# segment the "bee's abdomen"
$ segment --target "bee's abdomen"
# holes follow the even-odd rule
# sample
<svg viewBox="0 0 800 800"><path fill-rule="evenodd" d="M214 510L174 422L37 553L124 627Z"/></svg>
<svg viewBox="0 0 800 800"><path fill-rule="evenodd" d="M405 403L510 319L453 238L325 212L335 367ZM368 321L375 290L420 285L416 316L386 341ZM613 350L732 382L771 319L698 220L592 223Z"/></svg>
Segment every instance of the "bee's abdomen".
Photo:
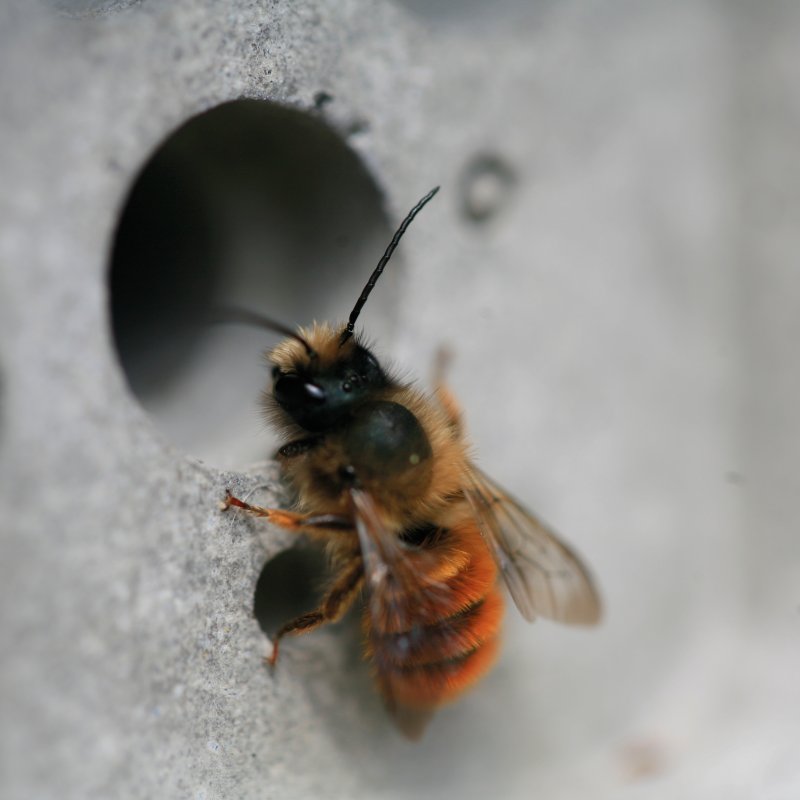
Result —
<svg viewBox="0 0 800 800"><path fill-rule="evenodd" d="M396 597L396 605L403 605L398 613L365 618L368 637L368 654L373 660L380 689L391 703L418 709L432 709L455 698L485 675L493 664L497 653L504 605L497 584L497 569L477 529L471 525L448 532L444 541L422 552L418 560L419 584L409 588L409 597Z"/></svg>

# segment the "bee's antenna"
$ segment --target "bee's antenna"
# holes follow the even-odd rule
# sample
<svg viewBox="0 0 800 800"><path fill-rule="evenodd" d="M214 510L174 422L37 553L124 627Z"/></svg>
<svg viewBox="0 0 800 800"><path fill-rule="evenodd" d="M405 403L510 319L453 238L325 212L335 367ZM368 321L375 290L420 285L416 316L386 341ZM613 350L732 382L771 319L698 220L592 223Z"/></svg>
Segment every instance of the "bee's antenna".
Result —
<svg viewBox="0 0 800 800"><path fill-rule="evenodd" d="M350 314L348 322L340 337L340 347L353 335L355 323L372 290L406 230L414 218L419 212L434 196L440 189L438 185L425 195L411 210L398 228L384 254L369 279L354 307Z"/></svg>
<svg viewBox="0 0 800 800"><path fill-rule="evenodd" d="M209 321L216 323L238 323L256 326L277 332L298 341L305 349L310 358L315 358L317 354L306 339L286 325L247 309L232 307L216 307L209 316Z"/></svg>

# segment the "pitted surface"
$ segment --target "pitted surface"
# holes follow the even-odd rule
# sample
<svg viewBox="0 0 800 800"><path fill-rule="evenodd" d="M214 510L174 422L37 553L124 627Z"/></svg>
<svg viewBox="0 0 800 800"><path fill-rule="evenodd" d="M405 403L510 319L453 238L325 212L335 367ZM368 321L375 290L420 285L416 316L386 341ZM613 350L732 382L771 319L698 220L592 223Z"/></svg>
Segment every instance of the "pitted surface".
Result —
<svg viewBox="0 0 800 800"><path fill-rule="evenodd" d="M796 462L798 405L797 138L800 15L792 4L761 4L757 15L740 4L627 2L611 7L580 3L423 4L354 1L13 2L0 7L0 636L0 793L5 798L253 798L616 797L632 779L658 773L639 789L647 797L794 797L798 786ZM403 244L377 291L395 300L396 318L376 350L425 382L436 347L446 343L455 354L452 378L483 466L584 551L605 592L608 622L592 636L508 619L501 665L477 692L435 720L422 747L407 744L391 729L359 658L357 624L288 643L274 675L260 664L266 644L251 610L263 562L289 544L287 535L217 508L226 488L241 496L260 485L259 503L284 502L274 466L222 471L233 463L202 462L164 435L131 394L111 337L107 276L117 223L136 176L161 143L191 117L241 97L283 104L327 123L357 156L385 198L383 213L393 225L432 184L444 187ZM345 314L364 282L348 271L347 286L318 289ZM218 442L240 453L233 422L221 418ZM368 335L381 321L368 304L361 320ZM310 318L327 306L309 290ZM209 382L223 393L236 382L228 375Z"/></svg>

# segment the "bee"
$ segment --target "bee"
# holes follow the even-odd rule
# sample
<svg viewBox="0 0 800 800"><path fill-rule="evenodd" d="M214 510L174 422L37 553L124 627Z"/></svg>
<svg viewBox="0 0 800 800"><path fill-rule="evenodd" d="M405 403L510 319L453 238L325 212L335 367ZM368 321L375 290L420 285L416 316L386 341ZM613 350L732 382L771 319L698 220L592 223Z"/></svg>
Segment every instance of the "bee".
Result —
<svg viewBox="0 0 800 800"><path fill-rule="evenodd" d="M316 324L296 331L261 316L245 313L248 319L287 337L267 355L272 365L272 387L263 395L266 413L285 441L275 456L298 499L295 510L265 509L228 494L222 507L236 507L278 526L327 543L331 555L332 579L319 607L284 624L273 636L269 663L275 665L283 636L304 634L340 619L359 597L364 597L363 624L365 656L371 663L377 687L400 730L411 739L419 738L433 713L474 685L490 670L498 654L504 600L498 578L502 577L519 611L529 622L540 616L568 624L594 625L601 616L601 603L591 577L577 554L544 524L486 475L472 460L460 408L439 371L431 396L394 375L377 360L355 328L357 318L409 224L438 191L437 186L417 203L402 222L359 297L345 325Z"/></svg>

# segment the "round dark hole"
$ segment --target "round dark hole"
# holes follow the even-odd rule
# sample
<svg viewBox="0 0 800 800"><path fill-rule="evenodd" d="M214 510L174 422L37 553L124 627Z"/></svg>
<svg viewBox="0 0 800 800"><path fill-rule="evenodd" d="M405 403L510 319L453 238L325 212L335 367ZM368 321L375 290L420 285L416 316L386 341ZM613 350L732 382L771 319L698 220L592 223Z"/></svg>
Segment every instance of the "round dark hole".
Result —
<svg viewBox="0 0 800 800"><path fill-rule="evenodd" d="M264 330L206 323L211 310L223 305L252 309L290 325L307 324L315 320L344 320L393 233L384 216L380 192L355 153L322 120L305 113L258 101L235 101L191 119L164 142L136 178L120 219L112 251L110 278L111 313L117 350L132 390L168 438L189 454L232 468L266 457L273 446L258 412L258 397L270 378L262 354L279 340ZM400 263L392 265L362 316L371 335L383 341L392 331Z"/></svg>
<svg viewBox="0 0 800 800"><path fill-rule="evenodd" d="M257 583L254 599L254 614L263 632L271 637L283 624L304 613L314 609L321 599L329 574L327 563L322 549L306 543L299 543L269 560L263 568Z"/></svg>

